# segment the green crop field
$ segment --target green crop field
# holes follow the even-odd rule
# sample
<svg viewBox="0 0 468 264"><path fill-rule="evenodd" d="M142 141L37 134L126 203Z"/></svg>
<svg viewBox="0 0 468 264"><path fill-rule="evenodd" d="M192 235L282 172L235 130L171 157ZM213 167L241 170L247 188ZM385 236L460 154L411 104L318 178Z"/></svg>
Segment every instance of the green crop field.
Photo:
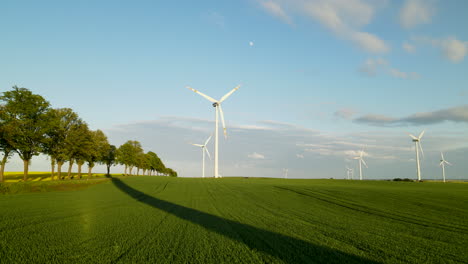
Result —
<svg viewBox="0 0 468 264"><path fill-rule="evenodd" d="M80 190L0 195L0 263L379 263L468 263L468 185L453 183L426 183L371 181L256 179L195 179L160 177L117 178Z"/></svg>

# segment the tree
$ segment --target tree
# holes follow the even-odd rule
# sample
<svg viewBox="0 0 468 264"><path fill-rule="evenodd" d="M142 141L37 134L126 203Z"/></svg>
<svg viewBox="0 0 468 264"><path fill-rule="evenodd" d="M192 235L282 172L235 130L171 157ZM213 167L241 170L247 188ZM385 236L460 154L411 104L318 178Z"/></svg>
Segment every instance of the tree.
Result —
<svg viewBox="0 0 468 264"><path fill-rule="evenodd" d="M106 153L104 154L102 158L102 162L106 165L107 169L107 176L110 176L110 168L111 166L116 164L116 154L117 150L116 146L112 145L109 145L109 148L108 148Z"/></svg>
<svg viewBox="0 0 468 264"><path fill-rule="evenodd" d="M92 177L91 176L92 169L95 165L95 163L102 163L105 155L109 152L110 145L106 136L101 130L97 130L95 131L91 131L92 141L92 148L89 152L89 155L87 156L88 170L88 178Z"/></svg>
<svg viewBox="0 0 468 264"><path fill-rule="evenodd" d="M10 143L23 161L24 167L23 181L27 180L29 164L33 156L38 155L42 150L42 145L45 140L45 133L49 126L49 122L47 113L50 104L42 96L34 94L26 88L20 88L14 85L12 90L4 92L0 99L3 103L4 111L4 117L11 125L15 127L12 131L11 139Z"/></svg>
<svg viewBox="0 0 468 264"><path fill-rule="evenodd" d="M88 154L92 148L92 138L90 130L85 122L79 122L72 125L70 129L69 133L65 141L65 151L67 159L69 162L68 175L68 179L71 179L71 172L73 164L76 161L78 165L78 177L81 177L81 167L86 159Z"/></svg>
<svg viewBox="0 0 468 264"><path fill-rule="evenodd" d="M124 165L125 167L125 171L124 175L128 175L132 175L132 169L137 165L138 155L143 152L140 142L136 141L129 140L118 148L117 153L117 159L119 163ZM127 169L129 170L127 174Z"/></svg>
<svg viewBox="0 0 468 264"><path fill-rule="evenodd" d="M14 148L11 144L11 137L15 134L13 130L15 129L15 127L11 125L8 121L4 111L4 106L0 105L0 150L3 154L3 156L0 163L0 183L4 181L4 170L8 159L12 156L14 152Z"/></svg>
<svg viewBox="0 0 468 264"><path fill-rule="evenodd" d="M62 166L67 159L66 146L66 141L69 134L71 130L72 126L83 122L73 110L69 108L61 108L57 109L52 109L49 111L50 121L49 123L50 125L49 129L46 133L46 140L44 144L44 153L50 156L51 161L52 173L52 180L54 177L54 172L55 164L57 164L57 179L61 179L61 170Z"/></svg>

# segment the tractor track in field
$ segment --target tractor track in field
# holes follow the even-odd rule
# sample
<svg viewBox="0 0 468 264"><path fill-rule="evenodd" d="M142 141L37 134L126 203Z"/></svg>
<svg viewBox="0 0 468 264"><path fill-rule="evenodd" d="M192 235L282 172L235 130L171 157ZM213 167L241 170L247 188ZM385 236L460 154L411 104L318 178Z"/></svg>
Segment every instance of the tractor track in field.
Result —
<svg viewBox="0 0 468 264"><path fill-rule="evenodd" d="M468 230L464 228L460 227L456 227L448 226L444 224L440 223L435 224L421 219L416 219L388 212L380 211L375 209L336 199L334 199L338 201L333 201L334 198L328 196L328 195L315 191L313 195L310 190L306 191L306 192L278 186L274 186L277 188L295 193L301 195L309 197L337 206L362 213L376 216L389 219L400 222L412 224L422 226L428 228L440 229L442 230L459 233L468 234Z"/></svg>

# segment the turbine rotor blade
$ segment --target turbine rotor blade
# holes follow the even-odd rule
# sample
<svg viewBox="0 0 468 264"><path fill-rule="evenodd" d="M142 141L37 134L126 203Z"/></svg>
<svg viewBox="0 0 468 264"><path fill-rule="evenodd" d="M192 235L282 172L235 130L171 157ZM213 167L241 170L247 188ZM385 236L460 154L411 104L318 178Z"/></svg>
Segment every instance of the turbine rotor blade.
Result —
<svg viewBox="0 0 468 264"><path fill-rule="evenodd" d="M240 85L237 86L229 92L222 97L219 101L221 103L225 100L233 93L240 88Z"/></svg>
<svg viewBox="0 0 468 264"><path fill-rule="evenodd" d="M361 159L362 163L364 164L367 169L368 167L365 161L363 160L365 159Z"/></svg>
<svg viewBox="0 0 468 264"><path fill-rule="evenodd" d="M409 133L407 133L412 139L417 140L419 139L415 136Z"/></svg>
<svg viewBox="0 0 468 264"><path fill-rule="evenodd" d="M445 163L451 166L454 165L449 162L444 160Z"/></svg>
<svg viewBox="0 0 468 264"><path fill-rule="evenodd" d="M212 136L210 134L210 137L206 140L204 145L206 146L207 144L210 140Z"/></svg>
<svg viewBox="0 0 468 264"><path fill-rule="evenodd" d="M200 147L203 147L203 145L199 144L190 144L192 145Z"/></svg>
<svg viewBox="0 0 468 264"><path fill-rule="evenodd" d="M445 161L444 157L442 152L440 152L441 156L441 159Z"/></svg>
<svg viewBox="0 0 468 264"><path fill-rule="evenodd" d="M425 130L423 130L420 134L418 138L419 139L421 139L423 136L425 132Z"/></svg>
<svg viewBox="0 0 468 264"><path fill-rule="evenodd" d="M212 103L216 103L217 101L211 97L202 93L199 91L188 86L187 87L187 88L200 95L206 99L212 102Z"/></svg>
<svg viewBox="0 0 468 264"><path fill-rule="evenodd" d="M223 129L224 137L227 138L227 132L225 124L223 111L221 105L222 104L218 104L217 108L218 107L219 108L222 124Z"/></svg>
<svg viewBox="0 0 468 264"><path fill-rule="evenodd" d="M421 141L416 142L418 143L419 147L423 157L424 159L424 153L421 143Z"/></svg>
<svg viewBox="0 0 468 264"><path fill-rule="evenodd" d="M209 152L207 148L205 146L204 150L205 150L207 154L211 161L211 157Z"/></svg>

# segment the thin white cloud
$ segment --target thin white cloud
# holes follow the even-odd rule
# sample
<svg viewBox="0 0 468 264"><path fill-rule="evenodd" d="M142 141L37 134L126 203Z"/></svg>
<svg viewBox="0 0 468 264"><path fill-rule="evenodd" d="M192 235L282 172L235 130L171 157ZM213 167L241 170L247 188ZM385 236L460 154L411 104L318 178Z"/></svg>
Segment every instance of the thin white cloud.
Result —
<svg viewBox="0 0 468 264"><path fill-rule="evenodd" d="M419 79L420 77L420 75L414 72L403 72L397 69L393 68L389 69L390 74L394 77L402 79Z"/></svg>
<svg viewBox="0 0 468 264"><path fill-rule="evenodd" d="M461 106L443 109L430 112L422 112L416 113L406 117L400 118L395 118L382 115L375 115L373 114L367 115L354 119L355 122L360 123L377 126L395 126L418 125L423 125L440 123L446 121L458 122L463 123L468 123L468 105Z"/></svg>
<svg viewBox="0 0 468 264"><path fill-rule="evenodd" d="M412 80L421 78L419 74L415 72L405 72L400 70L393 67L385 60L381 58L369 58L363 63L359 69L359 71L369 76L376 76L378 72L382 72L387 74L396 78L404 79L408 79Z"/></svg>
<svg viewBox="0 0 468 264"><path fill-rule="evenodd" d="M468 42L464 42L452 37L446 39L441 41L439 45L441 46L443 54L444 54L445 58L446 58L452 62L457 63L462 61L467 54L468 50Z"/></svg>
<svg viewBox="0 0 468 264"><path fill-rule="evenodd" d="M444 38L435 38L420 36L416 36L418 37L413 37L413 40L423 44L427 44L440 49L443 57L450 61L454 63L458 63L462 61L468 53L468 41L464 41L460 40L453 36L448 37Z"/></svg>
<svg viewBox="0 0 468 264"><path fill-rule="evenodd" d="M416 47L413 45L406 42L402 44L402 48L408 53L412 54L416 52Z"/></svg>
<svg viewBox="0 0 468 264"><path fill-rule="evenodd" d="M261 1L260 4L264 9L272 15L280 19L284 22L288 24L292 24L292 20L291 19L286 13L279 3L274 1Z"/></svg>
<svg viewBox="0 0 468 264"><path fill-rule="evenodd" d="M304 155L302 154L296 154L296 157L300 159L304 159Z"/></svg>
<svg viewBox="0 0 468 264"><path fill-rule="evenodd" d="M334 111L334 116L338 118L346 119L350 119L358 112L354 109L350 108L343 108L341 109L340 109L335 112Z"/></svg>
<svg viewBox="0 0 468 264"><path fill-rule="evenodd" d="M303 15L318 22L340 38L349 40L362 49L371 53L386 53L391 49L386 42L374 34L362 31L361 28L370 23L375 15L377 8L381 6L382 1L346 0L312 0L308 1L300 0L271 0L266 2L261 2L263 9L286 22L289 21L289 16L285 13L284 8L286 5L291 13Z"/></svg>
<svg viewBox="0 0 468 264"><path fill-rule="evenodd" d="M402 7L400 11L399 17L400 23L403 27L408 29L413 28L419 25L423 24L427 24L431 22L436 10L434 1L430 0L406 0Z"/></svg>
<svg viewBox="0 0 468 264"><path fill-rule="evenodd" d="M265 156L259 153L255 152L252 153L247 155L249 157L247 158L256 159L265 159Z"/></svg>

